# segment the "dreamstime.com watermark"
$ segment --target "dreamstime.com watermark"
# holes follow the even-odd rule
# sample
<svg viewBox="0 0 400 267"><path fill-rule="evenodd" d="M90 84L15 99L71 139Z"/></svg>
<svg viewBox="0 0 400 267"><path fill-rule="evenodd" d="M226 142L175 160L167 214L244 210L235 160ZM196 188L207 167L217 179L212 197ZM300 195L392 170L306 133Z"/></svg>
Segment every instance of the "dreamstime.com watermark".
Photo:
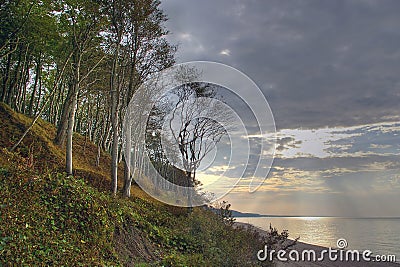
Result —
<svg viewBox="0 0 400 267"><path fill-rule="evenodd" d="M348 245L346 239L341 238L337 240L337 248L330 247L322 250L306 249L299 251L295 249L289 250L291 251L269 249L267 245L265 245L264 249L258 251L257 256L258 260L263 261L272 261L275 259L279 261L285 262L289 261L300 262L316 262L329 261L354 262L358 262L362 261L369 262L396 262L396 255L391 254L383 255L373 255L372 250L346 250Z"/></svg>

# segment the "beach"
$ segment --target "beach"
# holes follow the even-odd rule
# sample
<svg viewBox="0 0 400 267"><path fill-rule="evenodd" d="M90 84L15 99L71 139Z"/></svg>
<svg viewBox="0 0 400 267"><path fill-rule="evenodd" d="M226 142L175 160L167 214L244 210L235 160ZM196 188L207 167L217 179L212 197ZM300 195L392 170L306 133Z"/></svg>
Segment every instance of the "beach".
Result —
<svg viewBox="0 0 400 267"><path fill-rule="evenodd" d="M387 266L400 267L400 264L392 262L377 262L375 257L370 257L372 261L365 261L360 254L359 261L339 261L341 260L331 261L326 253L324 258L320 261L290 261L288 258L288 261L280 261L276 259L274 260L275 266L282 267L309 267L307 266L314 267L318 266L331 267L351 267L349 266L361 267L365 266L372 267ZM286 259L291 250L296 250L301 256L303 251L308 250L308 251L312 250L315 251L316 255L321 255L323 250L328 250L328 248L297 241L295 245L290 248L286 254ZM236 222L234 227L242 227L246 229L251 229L257 231L261 236L265 236L268 233L264 230L251 224L239 222Z"/></svg>

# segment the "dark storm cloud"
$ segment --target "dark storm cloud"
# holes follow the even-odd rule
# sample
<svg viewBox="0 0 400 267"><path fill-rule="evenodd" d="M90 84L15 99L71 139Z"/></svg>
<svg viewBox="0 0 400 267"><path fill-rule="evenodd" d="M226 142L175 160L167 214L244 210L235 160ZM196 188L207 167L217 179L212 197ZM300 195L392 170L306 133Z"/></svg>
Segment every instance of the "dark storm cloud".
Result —
<svg viewBox="0 0 400 267"><path fill-rule="evenodd" d="M332 1L250 1L246 0L238 1L193 1L166 0L161 4L170 19L166 27L172 32L171 41L180 43L178 61L197 60L210 60L229 64L241 70L251 77L260 87L268 99L274 114L278 129L289 128L317 128L327 126L345 126L358 125L384 121L394 121L400 119L400 79L398 73L400 66L400 1L379 0L373 1L352 0Z"/></svg>

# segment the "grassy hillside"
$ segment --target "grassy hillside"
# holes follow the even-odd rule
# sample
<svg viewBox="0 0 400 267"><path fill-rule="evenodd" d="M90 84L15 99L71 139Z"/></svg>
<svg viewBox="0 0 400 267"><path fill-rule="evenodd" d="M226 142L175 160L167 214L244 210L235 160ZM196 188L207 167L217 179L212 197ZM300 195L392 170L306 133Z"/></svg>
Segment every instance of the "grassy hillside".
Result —
<svg viewBox="0 0 400 267"><path fill-rule="evenodd" d="M74 134L74 177L68 177L62 172L64 167L64 149L57 146L52 142L55 135L54 126L42 120L38 121L15 153L11 153L7 150L16 142L29 123L30 119L14 112L4 104L0 105L0 266L259 266L254 254L263 246L255 233L234 229L212 212L197 208L188 216L185 209L167 206L152 199L136 186L132 186L132 198L113 197L108 193L110 157L102 152L100 167L95 166L97 148L78 134Z"/></svg>

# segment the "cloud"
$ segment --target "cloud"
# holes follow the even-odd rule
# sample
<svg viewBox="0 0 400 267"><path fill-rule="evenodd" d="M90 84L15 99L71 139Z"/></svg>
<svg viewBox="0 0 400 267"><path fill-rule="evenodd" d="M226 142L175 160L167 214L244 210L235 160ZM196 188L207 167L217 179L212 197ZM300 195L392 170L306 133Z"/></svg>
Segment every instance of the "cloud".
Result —
<svg viewBox="0 0 400 267"><path fill-rule="evenodd" d="M236 67L251 77L260 86L270 103L279 129L313 128L360 125L385 121L399 121L398 104L400 100L400 79L397 71L400 67L400 34L398 30L400 23L400 2L391 0L373 1L322 1L318 2L273 0L269 1L226 0L217 2L209 0L201 1L188 0L188 1L169 0L161 3L169 18L167 26L172 33L170 40L179 44L178 61L199 60L219 61ZM190 39L181 33L190 33ZM227 53L227 47L236 53Z"/></svg>
<svg viewBox="0 0 400 267"><path fill-rule="evenodd" d="M317 180L324 179L331 179L335 181L335 177L350 177L355 174L360 173L367 176L374 175L378 177L394 171L400 172L400 147L395 134L399 133L398 128L398 123L384 123L349 127L345 128L327 128L316 130L280 130L277 135L277 153L268 179L282 179L288 175L297 179L312 178ZM242 162L231 162L230 167L216 165L205 172L211 175L221 175L235 179L239 177L253 177L260 155L260 146L263 136L252 134L249 138L253 147L250 151L249 162L245 160L248 156L246 150L236 151L243 154L237 157ZM269 166L260 166L265 169ZM362 178L357 182L363 182Z"/></svg>
<svg viewBox="0 0 400 267"><path fill-rule="evenodd" d="M170 0L162 2L162 7L169 16L167 27L173 34L168 39L174 43L179 43L178 62L201 60L215 61L231 65L248 75L260 88L268 100L274 115L277 129L277 152L271 172L265 184L253 195L247 194L249 177L240 182L237 190L227 198L235 205L249 211L248 202L253 210L279 214L366 215L387 216L400 215L397 204L400 199L399 175L400 171L400 115L399 111L400 95L400 31L400 1L390 0L287 1L283 0L258 1L250 0L188 1ZM266 136L261 136L253 115L245 104L227 97L226 101L236 108L245 122L251 144L250 162L244 176L250 175L260 156L260 139L268 140ZM232 167L223 174L232 179L239 177L246 163L248 151L240 151L243 162L233 162ZM212 175L221 174L221 169L215 168L206 173L211 180ZM242 146L246 145L247 139L242 139Z"/></svg>
<svg viewBox="0 0 400 267"><path fill-rule="evenodd" d="M374 144L370 144L369 148L374 149L387 149L392 147L392 145L386 145Z"/></svg>
<svg viewBox="0 0 400 267"><path fill-rule="evenodd" d="M299 146L302 142L301 140L297 141L296 140L294 137L289 137L291 136L287 137L279 138L277 141L277 145L276 149L279 151L288 150L286 149L293 148L299 148Z"/></svg>

